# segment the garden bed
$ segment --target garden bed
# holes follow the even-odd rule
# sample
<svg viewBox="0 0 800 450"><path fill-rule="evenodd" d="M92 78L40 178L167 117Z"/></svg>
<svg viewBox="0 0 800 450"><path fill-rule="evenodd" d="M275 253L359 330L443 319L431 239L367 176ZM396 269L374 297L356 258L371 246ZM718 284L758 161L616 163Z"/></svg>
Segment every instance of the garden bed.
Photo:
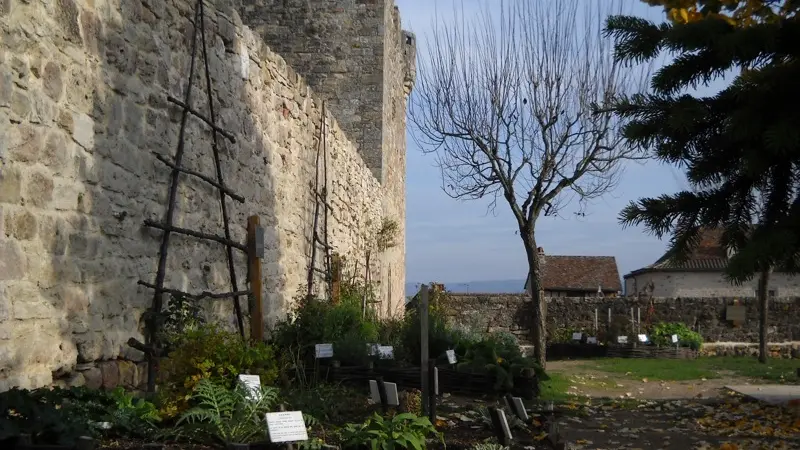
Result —
<svg viewBox="0 0 800 450"><path fill-rule="evenodd" d="M513 388L508 392L495 390L495 375L466 372L455 370L450 368L438 367L439 387L439 392L458 395L479 396L494 392L501 394L509 393L527 399L537 398L539 391L539 379L535 376L530 377L516 376L513 380ZM324 366L319 368L317 380L367 387L368 380L382 377L384 381L396 383L400 389L421 389L420 367L396 368L342 367ZM315 376L312 370L308 377Z"/></svg>
<svg viewBox="0 0 800 450"><path fill-rule="evenodd" d="M612 345L608 347L607 356L617 358L643 358L666 359L697 359L698 352L689 348L681 347L667 347L645 346L621 345Z"/></svg>
<svg viewBox="0 0 800 450"><path fill-rule="evenodd" d="M683 347L660 347L649 345L605 345L570 343L555 343L548 346L547 353L548 360L576 359L591 358L643 358L666 359L695 359L698 355L698 351Z"/></svg>

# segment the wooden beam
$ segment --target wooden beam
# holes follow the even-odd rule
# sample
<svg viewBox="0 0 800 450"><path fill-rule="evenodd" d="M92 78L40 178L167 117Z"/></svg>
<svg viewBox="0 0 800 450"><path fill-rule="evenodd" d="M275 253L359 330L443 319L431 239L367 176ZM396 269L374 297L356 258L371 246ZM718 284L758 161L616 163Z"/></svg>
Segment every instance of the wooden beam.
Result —
<svg viewBox="0 0 800 450"><path fill-rule="evenodd" d="M263 306L262 289L262 278L261 259L258 238L264 235L258 232L260 225L260 221L259 216L253 215L248 218L247 228L248 252L248 273L251 293L250 300L250 337L253 342L262 342L264 338Z"/></svg>

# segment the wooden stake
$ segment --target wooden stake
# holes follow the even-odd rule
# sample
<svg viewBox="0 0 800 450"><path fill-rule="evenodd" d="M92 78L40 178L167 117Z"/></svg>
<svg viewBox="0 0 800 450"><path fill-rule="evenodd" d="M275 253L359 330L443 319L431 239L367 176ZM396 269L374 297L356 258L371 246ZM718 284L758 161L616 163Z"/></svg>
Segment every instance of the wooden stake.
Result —
<svg viewBox="0 0 800 450"><path fill-rule="evenodd" d="M419 295L418 314L420 323L421 353L420 363L421 379L421 392L423 415L427 415L429 408L428 400L432 387L429 383L429 370L428 366L429 352L429 291L428 286L423 284L420 289Z"/></svg>
<svg viewBox="0 0 800 450"><path fill-rule="evenodd" d="M263 257L263 234L259 232L260 226L260 221L259 216L253 215L248 218L247 230L248 248L248 273L251 293L250 312L250 337L253 342L262 342L264 338L263 307L262 290L262 282L261 257ZM260 238L262 242L258 243Z"/></svg>
<svg viewBox="0 0 800 450"><path fill-rule="evenodd" d="M331 300L333 304L338 304L340 300L341 292L341 258L339 254L334 253L332 256L331 291Z"/></svg>

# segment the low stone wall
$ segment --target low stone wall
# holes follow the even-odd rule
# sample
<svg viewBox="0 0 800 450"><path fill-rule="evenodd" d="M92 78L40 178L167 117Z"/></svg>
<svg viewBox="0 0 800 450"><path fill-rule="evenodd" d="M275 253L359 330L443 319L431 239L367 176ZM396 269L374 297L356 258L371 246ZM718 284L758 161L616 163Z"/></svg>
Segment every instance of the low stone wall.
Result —
<svg viewBox="0 0 800 450"><path fill-rule="evenodd" d="M704 344L700 351L700 356L758 356L758 343L728 343L712 343ZM800 342L785 342L781 343L772 343L768 344L769 357L787 359L796 358L800 358Z"/></svg>
<svg viewBox="0 0 800 450"><path fill-rule="evenodd" d="M758 342L758 318L757 301L752 298L739 299L739 303L746 308L744 323L737 326L726 320L726 308L734 303L734 298L656 298L652 299L626 298L566 298L560 297L547 299L547 316L548 332L551 337L566 330L594 331L596 310L599 333L605 333L609 328L609 310L611 316L612 328L617 327L630 335L630 320L632 307L635 320L641 319L641 330L646 333L648 326L661 322L682 322L702 335L706 342L730 342L753 343ZM524 345L529 342L533 309L529 296L522 294L451 294L441 300L441 307L452 324L482 331L507 331L516 335ZM772 342L787 342L800 341L800 298L782 298L770 300L768 339Z"/></svg>

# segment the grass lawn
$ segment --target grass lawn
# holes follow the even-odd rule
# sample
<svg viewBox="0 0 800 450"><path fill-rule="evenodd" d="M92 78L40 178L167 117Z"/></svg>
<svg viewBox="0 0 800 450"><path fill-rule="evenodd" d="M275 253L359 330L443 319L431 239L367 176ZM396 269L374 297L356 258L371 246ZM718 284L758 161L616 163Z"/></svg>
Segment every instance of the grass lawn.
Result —
<svg viewBox="0 0 800 450"><path fill-rule="evenodd" d="M544 401L551 401L559 403L571 400L575 400L577 396L567 394L568 388L573 384L567 375L555 373L548 374L549 379L540 382L540 391L539 400Z"/></svg>
<svg viewBox="0 0 800 450"><path fill-rule="evenodd" d="M593 360L586 363L587 368L613 373L620 373L632 378L647 378L651 380L681 381L714 378L727 375L767 380L777 382L783 381L790 382L797 382L796 369L800 367L800 362L789 359L771 359L765 364L760 364L756 358L746 357L708 357L691 360L645 359L630 359L618 358Z"/></svg>

